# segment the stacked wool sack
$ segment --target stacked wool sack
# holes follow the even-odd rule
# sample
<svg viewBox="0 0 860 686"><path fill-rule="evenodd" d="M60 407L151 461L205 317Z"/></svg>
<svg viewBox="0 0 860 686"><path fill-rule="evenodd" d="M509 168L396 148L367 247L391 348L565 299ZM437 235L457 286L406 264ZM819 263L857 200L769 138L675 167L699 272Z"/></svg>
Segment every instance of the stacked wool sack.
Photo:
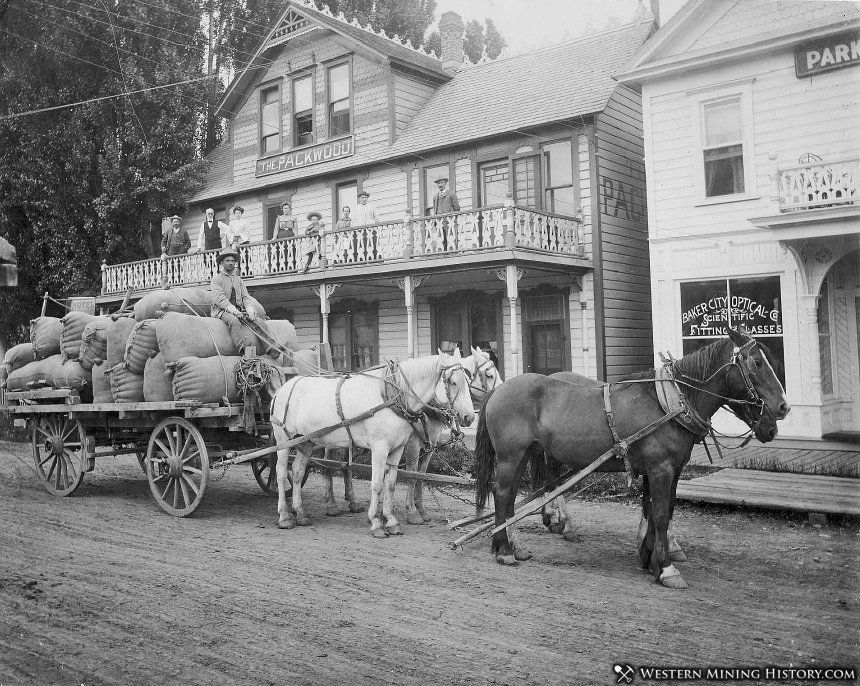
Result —
<svg viewBox="0 0 860 686"><path fill-rule="evenodd" d="M124 316L117 318L108 325L106 332L106 358L104 371L99 370L95 376L106 375L108 380L106 384L103 379L93 381L95 402L133 402L142 400L142 375L138 378L127 369L123 363L127 342L136 322L133 318Z"/></svg>
<svg viewBox="0 0 860 686"><path fill-rule="evenodd" d="M14 346L6 352L2 365L0 365L0 382L2 382L2 386L11 390L25 390L26 386L22 387L21 379L23 375L17 374L13 377L12 386L8 386L8 377L27 365L36 361L32 343L27 342Z"/></svg>

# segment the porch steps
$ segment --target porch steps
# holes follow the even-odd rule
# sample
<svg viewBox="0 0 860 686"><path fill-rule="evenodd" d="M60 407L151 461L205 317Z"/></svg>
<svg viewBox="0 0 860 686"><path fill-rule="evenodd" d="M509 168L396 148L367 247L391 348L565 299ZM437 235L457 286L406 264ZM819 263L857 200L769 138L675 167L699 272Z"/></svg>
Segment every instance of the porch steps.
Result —
<svg viewBox="0 0 860 686"><path fill-rule="evenodd" d="M679 481L677 489L677 498L690 501L718 503L815 513L860 516L860 479L727 468L699 478Z"/></svg>

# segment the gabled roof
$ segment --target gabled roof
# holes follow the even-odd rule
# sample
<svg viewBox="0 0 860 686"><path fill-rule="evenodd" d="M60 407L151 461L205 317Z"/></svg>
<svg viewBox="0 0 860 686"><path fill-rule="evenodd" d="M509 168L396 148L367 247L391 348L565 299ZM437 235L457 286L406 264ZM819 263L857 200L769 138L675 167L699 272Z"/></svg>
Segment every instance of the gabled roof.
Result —
<svg viewBox="0 0 860 686"><path fill-rule="evenodd" d="M381 31L376 33L370 25L363 27L356 21L348 22L342 13L337 17L328 11L322 11L300 0L290 0L247 65L236 75L216 108L216 117L237 109L234 105L241 99L245 91L265 69L269 61L264 57L265 53L288 41L293 37L297 40L306 41L300 36L318 28L332 31L389 63L419 71L434 80L440 82L450 79L450 74L443 70L441 60L437 57L412 47L410 42L405 44ZM284 24L295 17L299 17L308 25L299 27L292 33L284 30Z"/></svg>
<svg viewBox="0 0 860 686"><path fill-rule="evenodd" d="M634 55L625 73L618 77L621 82L637 82L715 63L741 59L755 54L767 52L837 30L860 25L860 3L829 0L690 0Z"/></svg>
<svg viewBox="0 0 860 686"><path fill-rule="evenodd" d="M439 88L415 116L390 150L391 156L442 147L596 113L603 110L617 84L612 77L623 68L652 31L653 23L649 20L615 28L535 51L466 68L456 74L453 80Z"/></svg>

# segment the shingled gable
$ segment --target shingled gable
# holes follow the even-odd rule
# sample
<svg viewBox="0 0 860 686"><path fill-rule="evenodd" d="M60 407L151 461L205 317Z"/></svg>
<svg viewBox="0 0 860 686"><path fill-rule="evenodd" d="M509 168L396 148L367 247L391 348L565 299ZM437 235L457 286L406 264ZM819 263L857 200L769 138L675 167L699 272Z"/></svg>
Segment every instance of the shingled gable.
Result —
<svg viewBox="0 0 860 686"><path fill-rule="evenodd" d="M539 50L466 68L458 72L451 81L438 89L388 151L390 156L404 155L457 144L532 127L594 114L603 110L617 85L612 76L623 68L653 30L653 22L649 20L619 27Z"/></svg>
<svg viewBox="0 0 860 686"><path fill-rule="evenodd" d="M830 0L791 0L780 2L769 0L690 0L634 55L624 73L617 77L620 83L636 83L649 78L692 69L709 64L739 60L852 26L860 26L860 4L849 2L834 2Z"/></svg>
<svg viewBox="0 0 860 686"><path fill-rule="evenodd" d="M302 2L291 1L287 3L285 9L261 43L251 60L231 82L216 109L216 116L226 116L232 111L238 111L237 103L242 100L264 70L260 64L265 53L295 38L309 34L318 29L330 30L358 52L371 59L386 61L393 66L419 73L435 82L442 83L450 79L450 75L442 69L442 63L438 58L397 41L393 38L347 21L342 14L336 17L329 12L321 11Z"/></svg>

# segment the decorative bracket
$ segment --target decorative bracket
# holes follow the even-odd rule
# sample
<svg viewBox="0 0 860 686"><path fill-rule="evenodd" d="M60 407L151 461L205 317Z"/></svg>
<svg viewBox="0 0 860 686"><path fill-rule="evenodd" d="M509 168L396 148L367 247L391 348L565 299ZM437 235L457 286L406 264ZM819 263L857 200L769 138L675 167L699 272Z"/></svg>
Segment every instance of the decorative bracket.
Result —
<svg viewBox="0 0 860 686"><path fill-rule="evenodd" d="M429 280L429 275L416 275L411 277L412 285L412 290L413 292L423 283L427 280ZM395 280L395 284L401 291L405 291L405 284L406 280L405 277L401 277Z"/></svg>
<svg viewBox="0 0 860 686"><path fill-rule="evenodd" d="M330 298L336 289L342 286L342 283L327 283L329 284L324 284L325 288L325 293L326 299ZM315 285L310 287L310 288L315 295L320 296L321 290L321 285Z"/></svg>
<svg viewBox="0 0 860 686"><path fill-rule="evenodd" d="M507 282L506 272L506 268L498 268L494 273L497 279L503 282ZM518 267L516 269L516 277L518 281L524 276L526 272Z"/></svg>

